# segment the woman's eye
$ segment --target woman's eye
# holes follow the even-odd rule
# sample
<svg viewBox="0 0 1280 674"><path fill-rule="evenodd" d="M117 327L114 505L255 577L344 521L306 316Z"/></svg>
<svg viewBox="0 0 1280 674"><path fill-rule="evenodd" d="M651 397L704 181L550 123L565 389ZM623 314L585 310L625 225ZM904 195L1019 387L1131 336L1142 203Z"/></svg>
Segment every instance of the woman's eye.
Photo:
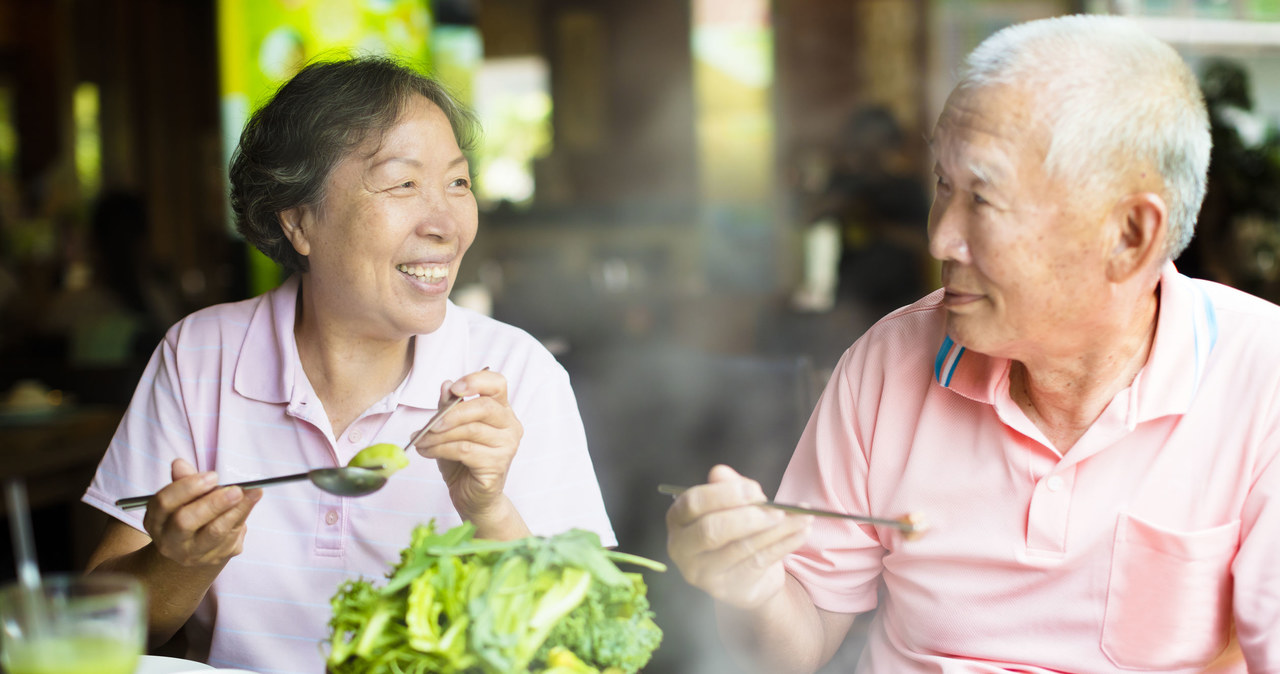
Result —
<svg viewBox="0 0 1280 674"><path fill-rule="evenodd" d="M986 205L990 203L987 200L979 194L973 192L973 200L975 204L980 205Z"/></svg>
<svg viewBox="0 0 1280 674"><path fill-rule="evenodd" d="M467 178L459 178L454 180L451 184L451 186L466 188L470 188L471 184L470 180Z"/></svg>
<svg viewBox="0 0 1280 674"><path fill-rule="evenodd" d="M398 187L409 189L415 186L413 181L405 181L396 186Z"/></svg>

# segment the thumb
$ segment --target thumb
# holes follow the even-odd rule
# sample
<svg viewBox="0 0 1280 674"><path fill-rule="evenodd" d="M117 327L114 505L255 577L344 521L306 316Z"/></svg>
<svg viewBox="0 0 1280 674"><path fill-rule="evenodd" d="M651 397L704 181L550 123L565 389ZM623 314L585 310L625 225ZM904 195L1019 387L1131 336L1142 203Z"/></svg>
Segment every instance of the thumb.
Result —
<svg viewBox="0 0 1280 674"><path fill-rule="evenodd" d="M193 465L184 459L176 459L172 462L171 469L171 476L174 481L187 476L195 474L197 471Z"/></svg>
<svg viewBox="0 0 1280 674"><path fill-rule="evenodd" d="M438 404L442 407L453 399L454 395L450 390L454 382L451 380L446 380L442 382L440 396Z"/></svg>
<svg viewBox="0 0 1280 674"><path fill-rule="evenodd" d="M708 482L712 483L728 481L740 479L744 477L728 465L718 464L711 469L708 476Z"/></svg>
<svg viewBox="0 0 1280 674"><path fill-rule="evenodd" d="M755 502L767 500L760 484L756 481L742 475L732 468L726 465L721 464L713 467L709 474L709 483L732 482L739 482L741 493L747 502Z"/></svg>

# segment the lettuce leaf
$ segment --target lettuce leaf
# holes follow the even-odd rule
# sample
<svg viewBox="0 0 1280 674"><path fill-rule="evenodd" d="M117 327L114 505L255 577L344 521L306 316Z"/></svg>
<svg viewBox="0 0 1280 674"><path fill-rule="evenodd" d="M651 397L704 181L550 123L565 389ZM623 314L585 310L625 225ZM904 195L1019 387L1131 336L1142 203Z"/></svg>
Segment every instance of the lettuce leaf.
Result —
<svg viewBox="0 0 1280 674"><path fill-rule="evenodd" d="M660 571L666 566L652 560L604 549L595 533L575 529L553 537L530 537L513 541L476 540L470 523L437 533L434 521L415 528L408 546L380 589L364 579L342 583L332 600L328 663L332 674L364 674L369 672L468 674L509 674L534 671L597 672L603 668L632 673L644 665L660 642L661 632L653 622L641 575L620 571L617 561Z"/></svg>

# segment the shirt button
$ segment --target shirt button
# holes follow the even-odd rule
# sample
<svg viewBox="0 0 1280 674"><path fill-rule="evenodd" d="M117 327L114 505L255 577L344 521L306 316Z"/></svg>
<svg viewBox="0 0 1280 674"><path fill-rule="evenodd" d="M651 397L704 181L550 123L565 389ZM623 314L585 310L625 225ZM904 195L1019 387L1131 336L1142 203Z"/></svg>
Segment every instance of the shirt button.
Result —
<svg viewBox="0 0 1280 674"><path fill-rule="evenodd" d="M1059 476L1051 476L1046 482L1047 489L1052 492L1057 492L1062 490L1065 485L1065 480Z"/></svg>
<svg viewBox="0 0 1280 674"><path fill-rule="evenodd" d="M362 437L361 431L357 430L353 430L349 433L348 437L351 443L359 442Z"/></svg>
<svg viewBox="0 0 1280 674"><path fill-rule="evenodd" d="M333 510L329 510L325 515L325 522L329 525L333 525L337 523L339 519L339 515L337 511Z"/></svg>

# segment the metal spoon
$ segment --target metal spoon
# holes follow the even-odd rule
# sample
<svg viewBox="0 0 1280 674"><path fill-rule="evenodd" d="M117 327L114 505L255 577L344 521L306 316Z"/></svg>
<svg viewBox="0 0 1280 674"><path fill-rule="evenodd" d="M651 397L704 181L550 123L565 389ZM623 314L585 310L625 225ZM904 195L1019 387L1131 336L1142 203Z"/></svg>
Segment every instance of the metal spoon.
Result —
<svg viewBox="0 0 1280 674"><path fill-rule="evenodd" d="M456 396L451 393L449 399L429 420L424 427L414 434L408 443L404 447L404 451L407 453L414 449L417 442L429 432L440 420L443 416L464 400L464 398ZM488 371L490 367L486 366L479 371Z"/></svg>
<svg viewBox="0 0 1280 674"><path fill-rule="evenodd" d="M386 477L378 472L382 466L364 467L342 467L315 469L301 473L223 485L221 486L238 486L245 489L258 488L296 481L309 480L320 489L336 495L353 497L366 495L380 489L387 481ZM130 510L145 507L154 494L118 499L115 504L125 510Z"/></svg>
<svg viewBox="0 0 1280 674"><path fill-rule="evenodd" d="M874 517L809 508L766 500L753 504L758 506L772 508L788 512L825 517L831 517L848 519L864 523L894 528L900 530L909 541L922 535L928 527L921 516L916 513L909 513L899 518L894 519ZM689 487L661 484L657 487L660 493L677 496L686 491Z"/></svg>
<svg viewBox="0 0 1280 674"><path fill-rule="evenodd" d="M307 472L230 484L225 486L239 486L245 489L257 488L308 479L319 488L331 494L354 497L363 496L378 490L386 483L387 477L379 473L383 466L360 467L347 466L343 467L316 469ZM460 397L453 397L435 413L423 428L418 431L404 448L406 452L410 451L418 440L434 427L441 418L464 399ZM144 507L153 495L148 495L123 498L116 501L116 506L128 511Z"/></svg>

